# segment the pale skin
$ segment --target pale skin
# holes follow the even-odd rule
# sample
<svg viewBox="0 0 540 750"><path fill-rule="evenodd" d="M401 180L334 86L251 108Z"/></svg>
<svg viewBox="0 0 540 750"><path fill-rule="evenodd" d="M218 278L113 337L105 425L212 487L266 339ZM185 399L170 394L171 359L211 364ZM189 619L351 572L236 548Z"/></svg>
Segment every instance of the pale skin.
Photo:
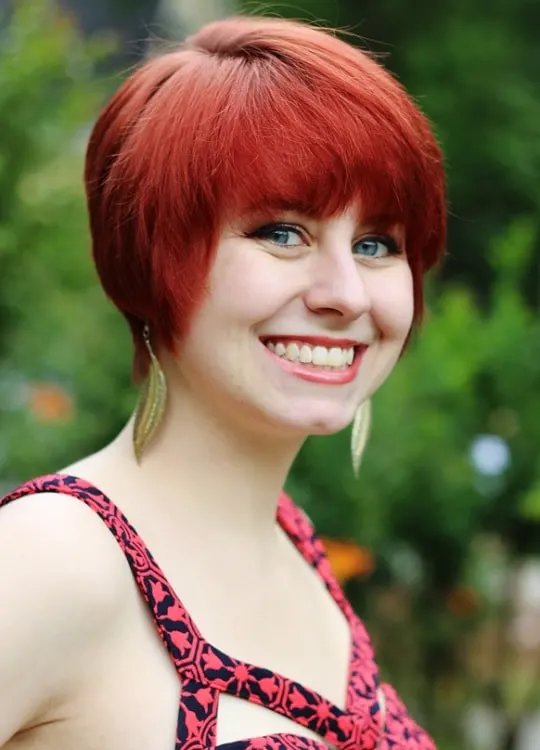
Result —
<svg viewBox="0 0 540 750"><path fill-rule="evenodd" d="M131 445L131 422L109 447L61 471L87 479L112 498L138 530L205 637L227 653L292 677L343 707L347 683L349 634L344 618L314 573L275 524L276 500L299 448L308 434L331 434L348 426L358 405L384 382L400 355L413 321L413 286L401 232L376 239L353 209L323 221L292 214L255 219L240 218L224 229L211 274L208 295L177 355L158 351L169 386L167 416L158 437L137 467ZM171 660L158 637L119 548L101 521L80 502L57 494L19 499L1 511L0 570L11 572L0 577L0 746L13 750L173 750L180 686ZM346 337L367 347L354 380L345 384L311 383L287 371L261 343L260 337L295 336ZM282 732L315 736L291 721L256 705L224 696L219 703L218 743ZM262 225L277 221L291 226L271 228L255 236Z"/></svg>

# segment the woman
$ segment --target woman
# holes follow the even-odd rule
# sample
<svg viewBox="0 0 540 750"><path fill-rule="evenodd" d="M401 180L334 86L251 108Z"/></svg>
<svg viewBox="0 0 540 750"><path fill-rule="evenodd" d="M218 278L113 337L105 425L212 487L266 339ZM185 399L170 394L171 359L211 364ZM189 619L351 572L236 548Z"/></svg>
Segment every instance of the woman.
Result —
<svg viewBox="0 0 540 750"><path fill-rule="evenodd" d="M391 687L380 683L368 637L336 582L308 519L280 490L295 456L307 435L335 433L355 419L353 454L357 462L366 431L369 399L394 367L422 310L422 274L440 258L446 241L442 158L426 120L396 82L370 57L321 29L276 19L234 18L207 26L176 50L148 61L124 83L103 111L91 135L86 161L86 184L95 264L104 289L126 318L133 334L135 375L144 383L136 415L111 445L56 474L26 484L3 500L0 529L5 574L0 585L0 745L9 749L198 750L258 748L428 750L435 746L408 715Z"/></svg>

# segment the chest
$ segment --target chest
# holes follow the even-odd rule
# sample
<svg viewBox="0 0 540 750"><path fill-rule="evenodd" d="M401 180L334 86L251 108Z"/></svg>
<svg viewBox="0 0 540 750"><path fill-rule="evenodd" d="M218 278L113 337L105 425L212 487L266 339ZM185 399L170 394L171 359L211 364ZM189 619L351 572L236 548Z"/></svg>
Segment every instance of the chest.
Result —
<svg viewBox="0 0 540 750"><path fill-rule="evenodd" d="M182 687L174 665L158 634L154 623L142 598L135 597L131 611L125 613L125 621L99 654L88 654L87 669L59 712L51 722L12 741L8 746L9 750L118 750L175 750L178 730L180 702ZM350 635L348 624L333 602L313 618L318 609L316 600L286 605L286 597L279 607L254 606L251 618L250 607L240 608L239 618L217 614L213 632L220 646L227 646L227 651L264 667L268 673L280 673L343 703L345 697L349 671ZM274 695L270 705L265 707L222 691L217 702L216 739L218 744L279 734L291 734L321 742L321 736L276 710L280 696ZM236 689L258 691L261 681L240 673ZM267 604L278 605L277 597Z"/></svg>

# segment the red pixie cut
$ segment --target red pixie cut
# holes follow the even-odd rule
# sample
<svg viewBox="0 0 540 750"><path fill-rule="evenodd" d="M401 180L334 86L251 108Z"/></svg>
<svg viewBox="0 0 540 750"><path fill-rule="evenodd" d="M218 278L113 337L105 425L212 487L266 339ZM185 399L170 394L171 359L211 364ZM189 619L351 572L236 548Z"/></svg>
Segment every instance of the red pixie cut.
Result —
<svg viewBox="0 0 540 750"><path fill-rule="evenodd" d="M302 23L259 17L237 17L209 24L175 50L149 60L125 81L99 116L88 145L85 174L94 259L104 290L129 321L135 342L134 374L140 378L147 368L141 329L148 322L157 341L172 351L181 340L203 295L219 234L227 217L241 211L287 208L318 218L331 217L358 200L366 223L377 225L399 223L405 226L408 255L414 278L416 320L422 313L422 274L441 257L445 246L446 216L442 156L426 119L394 78L368 55L327 32Z"/></svg>

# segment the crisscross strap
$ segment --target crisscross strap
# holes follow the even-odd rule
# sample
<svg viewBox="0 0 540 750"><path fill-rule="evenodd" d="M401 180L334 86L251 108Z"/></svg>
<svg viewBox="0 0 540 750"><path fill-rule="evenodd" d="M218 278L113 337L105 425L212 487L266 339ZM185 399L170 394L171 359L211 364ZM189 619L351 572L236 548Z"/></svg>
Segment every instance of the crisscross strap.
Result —
<svg viewBox="0 0 540 750"><path fill-rule="evenodd" d="M351 625L351 658L347 705L343 711L315 692L290 679L264 668L243 662L224 653L205 640L139 535L118 508L99 489L82 479L65 475L49 475L28 482L0 500L0 507L25 495L53 492L67 494L81 500L101 518L123 551L139 588L153 615L154 622L176 668L181 684L181 695L177 729L176 750L210 750L215 748L217 713L219 694L224 693L255 703L289 718L320 736L326 743L344 750L373 750L380 740L384 728L377 672L369 639L360 621L354 614L339 585L332 574L323 548L305 514L285 495L280 498L277 520L304 557L317 571Z"/></svg>

